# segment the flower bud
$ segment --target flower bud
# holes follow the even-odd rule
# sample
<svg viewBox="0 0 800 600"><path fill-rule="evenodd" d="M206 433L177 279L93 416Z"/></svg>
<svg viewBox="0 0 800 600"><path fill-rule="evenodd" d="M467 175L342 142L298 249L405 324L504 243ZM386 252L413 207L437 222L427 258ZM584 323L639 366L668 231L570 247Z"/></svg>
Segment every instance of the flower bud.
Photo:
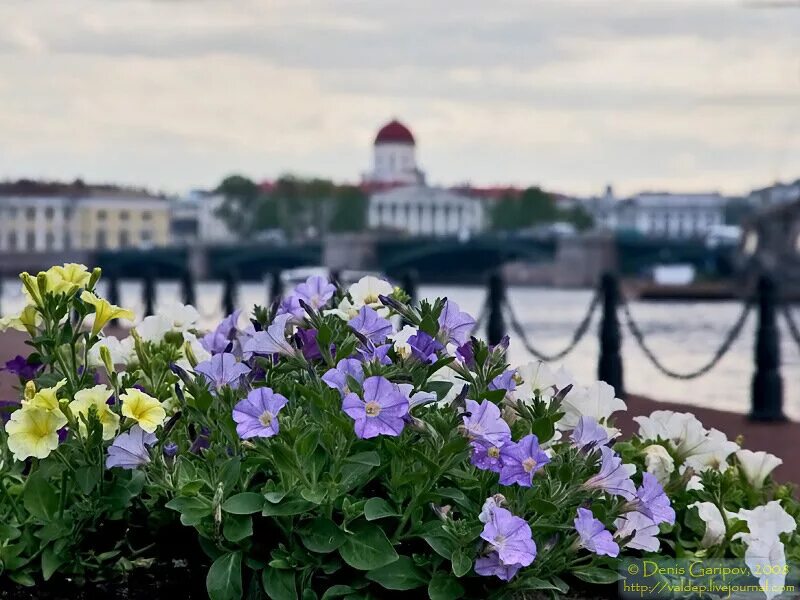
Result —
<svg viewBox="0 0 800 600"><path fill-rule="evenodd" d="M185 356L192 368L194 369L197 365L199 361L194 353L190 342L186 341L183 348Z"/></svg>
<svg viewBox="0 0 800 600"><path fill-rule="evenodd" d="M48 291L49 284L48 280L47 273L43 272L39 272L36 278L37 288L39 292L40 298L43 298Z"/></svg>
<svg viewBox="0 0 800 600"><path fill-rule="evenodd" d="M31 380L26 383L24 389L24 393L23 397L25 401L29 401L33 398L36 393L36 388L35 383Z"/></svg>
<svg viewBox="0 0 800 600"><path fill-rule="evenodd" d="M97 283L101 276L102 272L101 268L95 267L92 272L87 286L88 289L94 289Z"/></svg>
<svg viewBox="0 0 800 600"><path fill-rule="evenodd" d="M42 306L42 300L35 280L28 272L23 272L19 275L24 287L35 304L38 306Z"/></svg>
<svg viewBox="0 0 800 600"><path fill-rule="evenodd" d="M115 372L113 362L110 351L107 346L100 346L99 352L100 358L109 376L109 377Z"/></svg>

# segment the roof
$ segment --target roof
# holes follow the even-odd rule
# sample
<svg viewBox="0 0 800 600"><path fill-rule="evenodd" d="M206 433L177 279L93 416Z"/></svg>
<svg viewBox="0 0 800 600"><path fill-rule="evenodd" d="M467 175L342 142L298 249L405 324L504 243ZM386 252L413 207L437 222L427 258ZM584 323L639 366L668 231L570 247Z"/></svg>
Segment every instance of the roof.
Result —
<svg viewBox="0 0 800 600"><path fill-rule="evenodd" d="M394 119L382 127L377 134L374 143L376 145L386 143L397 143L415 145L415 140L410 130L398 120Z"/></svg>

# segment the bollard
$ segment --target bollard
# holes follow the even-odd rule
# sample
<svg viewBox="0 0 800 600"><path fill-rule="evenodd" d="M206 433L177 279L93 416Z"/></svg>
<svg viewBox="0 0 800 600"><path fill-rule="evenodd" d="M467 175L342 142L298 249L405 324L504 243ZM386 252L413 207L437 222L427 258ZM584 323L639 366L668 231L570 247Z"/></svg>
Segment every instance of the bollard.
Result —
<svg viewBox="0 0 800 600"><path fill-rule="evenodd" d="M776 323L777 290L774 280L766 274L762 274L758 282L758 323L754 350L755 358L755 370L752 381L751 396L752 407L749 419L753 421L768 422L779 422L787 420L782 410L783 388L780 367L780 356L779 333Z"/></svg>
<svg viewBox="0 0 800 600"><path fill-rule="evenodd" d="M617 397L624 397L623 370L621 352L621 335L617 312L620 296L618 280L615 274L609 272L603 275L601 281L601 290L603 305L601 321L599 329L599 340L600 350L598 366L598 379L607 383L613 387Z"/></svg>
<svg viewBox="0 0 800 600"><path fill-rule="evenodd" d="M155 315L156 295L156 288L155 273L150 269L146 274L143 283L143 299L145 316Z"/></svg>
<svg viewBox="0 0 800 600"><path fill-rule="evenodd" d="M283 284L280 271L272 271L270 274L269 299L269 304L271 304L280 301L283 294Z"/></svg>
<svg viewBox="0 0 800 600"><path fill-rule="evenodd" d="M190 270L186 269L183 273L181 279L181 288L182 300L184 304L194 306L196 302L195 292L195 288L192 274Z"/></svg>
<svg viewBox="0 0 800 600"><path fill-rule="evenodd" d="M497 271L490 276L488 286L488 307L487 330L487 340L490 345L498 345L506 334L503 313L503 307L505 299L505 285L501 273Z"/></svg>
<svg viewBox="0 0 800 600"><path fill-rule="evenodd" d="M236 309L236 305L237 301L236 296L237 288L236 279L236 274L232 271L228 271L225 276L223 281L224 289L223 287L222 307L225 315L231 315Z"/></svg>
<svg viewBox="0 0 800 600"><path fill-rule="evenodd" d="M401 283L402 288L410 298L409 303L411 306L417 303L417 284L418 278L416 270L412 269L408 269L402 276Z"/></svg>
<svg viewBox="0 0 800 600"><path fill-rule="evenodd" d="M107 281L107 291L106 295L109 302L117 306L121 305L121 302L119 286L119 280L116 269L108 272L106 279Z"/></svg>
<svg viewBox="0 0 800 600"><path fill-rule="evenodd" d="M340 288L342 284L341 283L341 270L335 269L330 271L329 280L332 284L338 288Z"/></svg>

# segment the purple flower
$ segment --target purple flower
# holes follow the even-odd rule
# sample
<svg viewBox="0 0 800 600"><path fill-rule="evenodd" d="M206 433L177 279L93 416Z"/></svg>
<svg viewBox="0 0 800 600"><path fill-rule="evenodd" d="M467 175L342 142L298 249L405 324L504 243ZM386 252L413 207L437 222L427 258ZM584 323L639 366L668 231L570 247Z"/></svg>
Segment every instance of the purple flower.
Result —
<svg viewBox="0 0 800 600"><path fill-rule="evenodd" d="M221 321L215 330L205 335L200 341L204 349L213 354L221 353L225 351L236 333L236 328L242 310L237 310Z"/></svg>
<svg viewBox="0 0 800 600"><path fill-rule="evenodd" d="M354 393L349 393L343 398L342 410L355 421L355 431L358 438L366 439L380 435L399 436L405 425L404 416L409 412L409 400L398 388L395 384L380 376L375 376L365 379L363 385L363 399Z"/></svg>
<svg viewBox="0 0 800 600"><path fill-rule="evenodd" d="M250 368L237 360L233 354L229 353L215 354L211 359L198 364L195 368L195 372L204 375L208 381L217 390L221 389L224 385L238 386L240 378L250 372Z"/></svg>
<svg viewBox="0 0 800 600"><path fill-rule="evenodd" d="M369 362L373 361L385 365L391 364L391 359L387 356L392 347L392 344L387 344L375 345L371 342L368 341L367 346L363 348L359 347L357 351L363 362Z"/></svg>
<svg viewBox="0 0 800 600"><path fill-rule="evenodd" d="M472 452L470 460L473 465L480 469L500 473L503 464L501 457L501 446L493 445L480 441L471 441Z"/></svg>
<svg viewBox="0 0 800 600"><path fill-rule="evenodd" d="M606 430L593 417L587 416L581 416L570 438L576 448L582 450L591 451L600 446L605 446L610 441Z"/></svg>
<svg viewBox="0 0 800 600"><path fill-rule="evenodd" d="M614 495L618 495L628 500L633 500L636 496L635 486L630 477L635 467L623 464L621 458L612 449L601 445L600 449L602 456L600 470L597 474L587 480L582 486L586 489L602 489Z"/></svg>
<svg viewBox="0 0 800 600"><path fill-rule="evenodd" d="M408 343L411 348L412 355L422 362L432 364L436 362L438 358L437 352L444 350L444 346L428 334L423 331L419 331L408 339Z"/></svg>
<svg viewBox="0 0 800 600"><path fill-rule="evenodd" d="M24 381L28 381L33 379L37 376L39 371L43 366L39 363L30 363L28 358L18 355L5 363L5 370L17 376Z"/></svg>
<svg viewBox="0 0 800 600"><path fill-rule="evenodd" d="M639 512L630 512L615 520L614 524L618 528L614 537L624 538L633 537L623 545L627 548L636 549L653 552L659 551L660 543L657 537L659 530L658 525L651 519Z"/></svg>
<svg viewBox="0 0 800 600"><path fill-rule="evenodd" d="M505 390L507 393L516 390L516 382L514 378L517 370L509 369L499 375L493 378L488 387L491 390Z"/></svg>
<svg viewBox="0 0 800 600"><path fill-rule="evenodd" d="M484 400L480 405L475 400L466 399L466 413L463 417L465 431L470 439L489 445L500 447L511 439L511 434L509 426L501 417L500 408L488 400Z"/></svg>
<svg viewBox="0 0 800 600"><path fill-rule="evenodd" d="M233 420L237 423L236 430L241 439L247 439L255 437L270 437L276 435L279 431L278 413L289 401L280 394L274 393L271 388L262 387L250 391L246 398L237 403L233 410Z"/></svg>
<svg viewBox="0 0 800 600"><path fill-rule="evenodd" d="M294 322L301 322L305 316L305 309L300 305L300 300L296 295L292 294L281 299L281 301L278 307L276 315L280 315L289 314Z"/></svg>
<svg viewBox="0 0 800 600"><path fill-rule="evenodd" d="M145 432L136 423L128 432L118 435L108 450L108 455L106 461L106 468L119 467L126 469L135 469L150 462L150 455L147 447L156 443L157 439L154 434Z"/></svg>
<svg viewBox="0 0 800 600"><path fill-rule="evenodd" d="M174 458L178 454L179 448L177 444L173 442L168 442L170 443L165 444L163 448L163 453L165 457L170 458Z"/></svg>
<svg viewBox="0 0 800 600"><path fill-rule="evenodd" d="M574 523L575 528L579 536L579 542L581 546L594 553L600 555L606 555L612 557L618 556L619 552L619 545L613 541L612 534L606 530L602 522L594 517L592 511L585 508L579 508Z"/></svg>
<svg viewBox="0 0 800 600"><path fill-rule="evenodd" d="M507 444L501 447L502 467L500 474L500 483L504 485L510 485L514 483L524 487L531 487L535 472L550 462L550 458L540 449L537 436L533 434L529 434L516 443Z"/></svg>
<svg viewBox="0 0 800 600"><path fill-rule="evenodd" d="M348 324L352 329L365 337L374 344L379 344L384 341L389 334L392 333L392 326L389 320L381 317L376 311L368 306L363 306L360 310L357 316L350 320Z"/></svg>
<svg viewBox="0 0 800 600"><path fill-rule="evenodd" d="M202 450L206 449L210 447L210 432L208 428L202 427L200 432L194 439L188 451L193 454L197 454Z"/></svg>
<svg viewBox="0 0 800 600"><path fill-rule="evenodd" d="M510 581L523 566L518 564L508 565L504 564L500 559L498 552L494 551L484 557L478 558L475 563L475 571L478 575L485 576L490 576L494 575L504 581Z"/></svg>
<svg viewBox="0 0 800 600"><path fill-rule="evenodd" d="M312 308L318 310L326 306L333 296L337 288L327 279L321 276L311 276L303 283L296 286L293 295L302 300Z"/></svg>
<svg viewBox="0 0 800 600"><path fill-rule="evenodd" d="M290 314L280 314L275 317L271 325L264 331L260 331L256 332L243 343L243 351L259 355L266 356L276 354L287 356L297 355L297 351L289 342L286 338L286 330L288 323L292 317Z"/></svg>
<svg viewBox="0 0 800 600"><path fill-rule="evenodd" d="M323 358L317 341L317 330L313 329L305 329L299 328L296 333L295 337L304 357L309 361L317 360Z"/></svg>
<svg viewBox="0 0 800 600"><path fill-rule="evenodd" d="M348 377L350 377L360 384L364 381L364 374L361 362L356 359L347 358L339 361L335 367L327 371L322 377L323 382L331 388L338 390L343 397L351 391L348 385Z"/></svg>
<svg viewBox="0 0 800 600"><path fill-rule="evenodd" d="M475 320L467 313L461 312L458 305L454 302L447 300L438 319L439 327L439 338L444 341L460 345L467 341L475 325Z"/></svg>
<svg viewBox="0 0 800 600"><path fill-rule="evenodd" d="M456 348L456 356L466 367L473 371L476 366L473 344L472 340L470 340Z"/></svg>
<svg viewBox="0 0 800 600"><path fill-rule="evenodd" d="M648 472L644 472L642 484L636 491L636 498L634 502L637 511L642 513L653 521L657 525L663 522L674 524L675 520L675 512L671 505L670 501L663 489L656 476Z"/></svg>
<svg viewBox="0 0 800 600"><path fill-rule="evenodd" d="M485 525L480 537L492 546L493 551L497 552L500 562L505 565L516 565L522 567L530 565L536 557L536 546L533 540L530 527L525 520L512 514L508 509L496 507L491 511L489 520Z"/></svg>
<svg viewBox="0 0 800 600"><path fill-rule="evenodd" d="M10 401L0 401L0 423L5 423L10 418L10 414L14 411L20 407L20 402L16 400Z"/></svg>

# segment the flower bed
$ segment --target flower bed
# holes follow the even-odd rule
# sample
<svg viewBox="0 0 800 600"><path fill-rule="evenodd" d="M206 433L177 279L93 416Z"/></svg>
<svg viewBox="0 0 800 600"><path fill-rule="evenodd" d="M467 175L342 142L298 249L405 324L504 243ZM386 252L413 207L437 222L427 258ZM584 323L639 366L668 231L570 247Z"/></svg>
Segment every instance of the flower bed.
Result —
<svg viewBox="0 0 800 600"><path fill-rule="evenodd" d="M800 539L795 530L800 510L789 485L777 485L769 475L781 459L745 449L688 414L659 411L636 419L640 431L627 437L613 427L613 416L626 407L607 383L579 384L566 372L537 362L511 369L505 362L506 343L491 348L471 335L475 320L446 298L411 306L404 293L383 281L366 277L345 291L313 276L275 307L256 307L247 321L237 311L209 333L197 332L198 312L189 306L175 305L143 320L122 340L102 334L111 319L133 319L133 314L95 295L100 272L68 264L21 280L29 303L18 317L2 319L2 326L27 330L33 351L8 365L20 376L20 402L6 406L0 452L0 589L50 590L54 599L70 585L132 590L132 597L166 595L170 580L198 582L197 571L205 573L205 592L214 600L266 597L274 599L428 597L434 600L566 595L571 582L590 595L594 586L604 594L624 575L619 566L629 558L737 559L756 571L768 562L776 570L751 581L771 599L800 559ZM200 593L186 582L182 597Z"/></svg>

